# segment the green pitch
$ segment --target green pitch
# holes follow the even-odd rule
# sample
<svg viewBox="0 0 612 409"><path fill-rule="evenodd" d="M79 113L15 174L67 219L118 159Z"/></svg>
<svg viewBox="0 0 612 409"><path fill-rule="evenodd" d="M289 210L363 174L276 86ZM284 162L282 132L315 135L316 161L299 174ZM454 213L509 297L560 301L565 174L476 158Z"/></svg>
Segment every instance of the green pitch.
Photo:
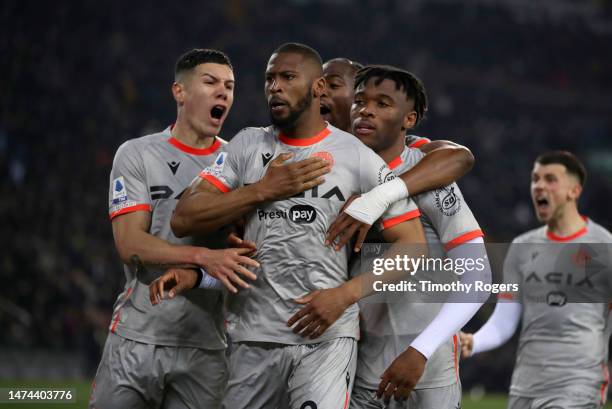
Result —
<svg viewBox="0 0 612 409"><path fill-rule="evenodd" d="M0 381L0 388L35 388L58 389L74 389L76 396L76 402L71 404L69 403L58 403L54 404L48 403L0 403L0 409L51 409L55 408L80 409L86 409L90 392L91 382L79 380L77 381L66 381L60 382L42 381L38 382L34 381ZM477 401L470 400L469 397L465 397L462 404L462 409L506 409L506 397L499 395L487 395ZM612 409L612 404L609 403L605 408Z"/></svg>

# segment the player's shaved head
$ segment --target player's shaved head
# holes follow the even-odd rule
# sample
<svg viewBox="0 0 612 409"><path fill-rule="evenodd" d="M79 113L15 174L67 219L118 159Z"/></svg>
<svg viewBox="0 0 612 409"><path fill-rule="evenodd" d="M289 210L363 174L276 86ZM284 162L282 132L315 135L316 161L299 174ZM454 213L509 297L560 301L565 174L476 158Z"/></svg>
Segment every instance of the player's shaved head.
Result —
<svg viewBox="0 0 612 409"><path fill-rule="evenodd" d="M347 70L346 73L353 76L356 74L359 69L363 68L363 65L361 63L342 57L337 57L339 58L334 58L327 61L323 64L324 69L332 65L336 65L337 66L342 67Z"/></svg>
<svg viewBox="0 0 612 409"><path fill-rule="evenodd" d="M307 69L310 76L314 79L323 76L322 59L319 53L310 46L304 44L291 42L289 43L285 43L279 46L273 53L278 55L285 54L296 54L302 56L304 62L303 67Z"/></svg>

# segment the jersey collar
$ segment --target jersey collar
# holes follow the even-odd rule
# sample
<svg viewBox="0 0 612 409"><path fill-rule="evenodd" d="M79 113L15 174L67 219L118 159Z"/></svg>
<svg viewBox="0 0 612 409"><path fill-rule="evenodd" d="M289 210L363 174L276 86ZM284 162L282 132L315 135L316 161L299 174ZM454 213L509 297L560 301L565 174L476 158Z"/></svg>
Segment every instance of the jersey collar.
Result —
<svg viewBox="0 0 612 409"><path fill-rule="evenodd" d="M332 132L327 127L316 135L312 137L306 138L292 138L288 137L279 131L278 137L281 142L288 145L293 146L298 146L303 147L312 145L317 143L321 141Z"/></svg>
<svg viewBox="0 0 612 409"><path fill-rule="evenodd" d="M209 155L215 153L222 145L219 139L216 136L212 145L207 148L195 148L185 144L174 137L170 136L167 143L169 143L178 149L186 153L199 156ZM174 123L169 127L170 135L171 135L171 131L174 127Z"/></svg>
<svg viewBox="0 0 612 409"><path fill-rule="evenodd" d="M404 162L403 156L404 154L408 149L408 147L404 147L401 154L387 163L387 166L392 170L393 170L399 166Z"/></svg>
<svg viewBox="0 0 612 409"><path fill-rule="evenodd" d="M588 232L588 220L586 216L582 216L582 218L586 223L584 227L574 233L567 236L559 236L551 232L547 227L546 234L549 240L559 242L567 242L575 239L582 236Z"/></svg>

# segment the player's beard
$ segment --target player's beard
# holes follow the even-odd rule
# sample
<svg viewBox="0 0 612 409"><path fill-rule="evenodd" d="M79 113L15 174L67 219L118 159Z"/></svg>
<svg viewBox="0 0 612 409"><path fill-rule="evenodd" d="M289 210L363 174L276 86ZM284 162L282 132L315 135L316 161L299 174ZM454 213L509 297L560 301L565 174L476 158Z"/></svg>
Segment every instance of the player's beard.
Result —
<svg viewBox="0 0 612 409"><path fill-rule="evenodd" d="M289 108L289 114L283 118L279 118L274 116L270 110L271 123L281 129L290 129L294 127L296 122L305 111L311 106L313 98L311 91L309 90L303 98L298 101L295 108Z"/></svg>

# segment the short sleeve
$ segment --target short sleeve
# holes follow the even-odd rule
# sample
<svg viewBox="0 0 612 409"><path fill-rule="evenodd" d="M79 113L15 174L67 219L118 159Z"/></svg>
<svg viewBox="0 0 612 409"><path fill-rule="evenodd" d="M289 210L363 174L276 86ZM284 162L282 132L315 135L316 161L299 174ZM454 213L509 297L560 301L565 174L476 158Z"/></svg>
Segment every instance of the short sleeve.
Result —
<svg viewBox="0 0 612 409"><path fill-rule="evenodd" d="M121 145L117 151L114 160L110 176L109 197L109 217L112 219L119 215L137 211L151 211L151 201L146 178L146 171L141 153L138 150L133 141L129 141Z"/></svg>
<svg viewBox="0 0 612 409"><path fill-rule="evenodd" d="M425 145L431 142L431 140L427 138L418 136L416 135L406 135L406 145L411 148L415 149Z"/></svg>
<svg viewBox="0 0 612 409"><path fill-rule="evenodd" d="M243 130L233 137L230 142L224 146L224 151L218 154L213 164L205 168L199 175L199 177L208 181L220 190L225 193L235 189L241 186L243 182L244 166L244 157L247 151L245 144L247 141L247 130Z"/></svg>
<svg viewBox="0 0 612 409"><path fill-rule="evenodd" d="M380 157L368 148L361 150L360 155L361 192L364 193L383 183L390 181L396 177L394 174ZM387 209L377 224L378 230L383 230L394 226L400 223L420 216L420 212L413 200L408 198L394 203Z"/></svg>
<svg viewBox="0 0 612 409"><path fill-rule="evenodd" d="M464 243L484 235L478 223L466 202L457 184L454 183L443 188L426 192L415 197L416 204L430 222L439 235L444 247L447 251Z"/></svg>

